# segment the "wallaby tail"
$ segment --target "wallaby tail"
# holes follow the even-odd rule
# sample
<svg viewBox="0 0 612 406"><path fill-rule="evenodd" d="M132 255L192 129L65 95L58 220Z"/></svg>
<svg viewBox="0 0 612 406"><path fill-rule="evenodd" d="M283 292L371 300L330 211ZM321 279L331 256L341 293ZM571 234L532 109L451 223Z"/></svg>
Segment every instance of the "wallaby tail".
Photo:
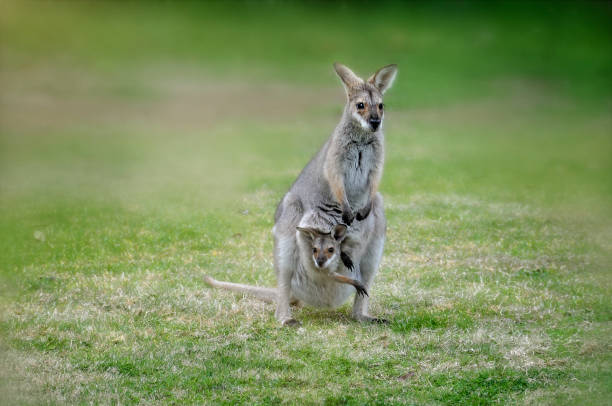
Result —
<svg viewBox="0 0 612 406"><path fill-rule="evenodd" d="M235 283L220 281L218 281L208 276L204 276L204 281L212 287L220 288L240 293L244 293L255 297L269 303L275 303L277 298L277 290L274 288L268 288Z"/></svg>

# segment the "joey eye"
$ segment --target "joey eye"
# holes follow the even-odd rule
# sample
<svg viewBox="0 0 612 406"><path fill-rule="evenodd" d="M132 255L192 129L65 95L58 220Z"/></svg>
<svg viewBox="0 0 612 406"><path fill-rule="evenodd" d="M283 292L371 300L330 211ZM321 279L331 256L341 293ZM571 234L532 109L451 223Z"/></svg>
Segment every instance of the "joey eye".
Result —
<svg viewBox="0 0 612 406"><path fill-rule="evenodd" d="M335 248L332 247L328 248L328 252L331 253L335 252L334 251L334 249Z"/></svg>
<svg viewBox="0 0 612 406"><path fill-rule="evenodd" d="M313 250L312 250L315 255L317 252L317 248L313 248Z"/></svg>
<svg viewBox="0 0 612 406"><path fill-rule="evenodd" d="M358 104L357 102L357 107L360 111L361 110L365 108L364 103L360 102Z"/></svg>
<svg viewBox="0 0 612 406"><path fill-rule="evenodd" d="M383 110L383 103L380 103L378 106L380 110Z"/></svg>

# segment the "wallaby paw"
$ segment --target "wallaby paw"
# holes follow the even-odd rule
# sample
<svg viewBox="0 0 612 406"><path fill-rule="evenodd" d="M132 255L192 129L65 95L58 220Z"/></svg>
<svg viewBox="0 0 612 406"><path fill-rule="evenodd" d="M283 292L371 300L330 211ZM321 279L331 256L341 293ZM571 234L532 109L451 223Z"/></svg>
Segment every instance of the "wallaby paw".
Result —
<svg viewBox="0 0 612 406"><path fill-rule="evenodd" d="M367 218L369 215L371 211L372 206L372 202L370 201L367 205L357 212L356 216L355 217L357 221L361 221Z"/></svg>
<svg viewBox="0 0 612 406"><path fill-rule="evenodd" d="M341 252L341 259L344 266L352 272L354 271L354 265L349 255L344 252Z"/></svg>
<svg viewBox="0 0 612 406"><path fill-rule="evenodd" d="M288 327L297 327L301 326L301 323L297 320L293 318L289 318L291 319L287 319L282 322L282 325Z"/></svg>
<svg viewBox="0 0 612 406"><path fill-rule="evenodd" d="M344 210L342 214L342 219L343 223L349 226L351 225L355 218L355 216L353 212L349 209L350 210Z"/></svg>
<svg viewBox="0 0 612 406"><path fill-rule="evenodd" d="M357 292L356 294L359 295L366 297L364 296L369 296L369 295L366 289L361 283L356 281L356 282L354 286L355 287Z"/></svg>

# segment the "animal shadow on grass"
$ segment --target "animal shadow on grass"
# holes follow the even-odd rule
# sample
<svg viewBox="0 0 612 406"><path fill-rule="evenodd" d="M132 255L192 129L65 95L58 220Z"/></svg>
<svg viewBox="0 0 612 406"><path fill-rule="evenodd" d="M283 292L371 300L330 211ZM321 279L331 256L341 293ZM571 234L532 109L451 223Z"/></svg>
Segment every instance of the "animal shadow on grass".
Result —
<svg viewBox="0 0 612 406"><path fill-rule="evenodd" d="M393 322L385 318L377 318L371 322L360 322L351 317L350 310L341 309L320 309L303 307L301 308L293 308L296 313L296 318L307 324L323 327L331 324L352 325L360 325L367 326L372 325L389 326Z"/></svg>

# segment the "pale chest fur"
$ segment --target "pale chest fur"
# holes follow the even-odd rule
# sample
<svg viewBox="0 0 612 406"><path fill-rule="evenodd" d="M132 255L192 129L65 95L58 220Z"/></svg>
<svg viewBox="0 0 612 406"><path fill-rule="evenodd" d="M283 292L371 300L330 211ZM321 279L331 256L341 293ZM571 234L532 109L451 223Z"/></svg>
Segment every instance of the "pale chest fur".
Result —
<svg viewBox="0 0 612 406"><path fill-rule="evenodd" d="M380 154L380 149L372 142L363 144L355 143L349 143L344 149L340 167L343 177L345 192L350 205L355 210L359 209L367 203L370 192L372 177L370 176L371 172L379 170Z"/></svg>
<svg viewBox="0 0 612 406"><path fill-rule="evenodd" d="M335 308L345 303L355 291L353 286L336 282L328 276L313 270L306 270L303 266L299 266L297 271L293 275L291 282L291 290L294 296L301 301L311 306L323 308ZM342 267L337 272L342 275L354 277L349 271Z"/></svg>

